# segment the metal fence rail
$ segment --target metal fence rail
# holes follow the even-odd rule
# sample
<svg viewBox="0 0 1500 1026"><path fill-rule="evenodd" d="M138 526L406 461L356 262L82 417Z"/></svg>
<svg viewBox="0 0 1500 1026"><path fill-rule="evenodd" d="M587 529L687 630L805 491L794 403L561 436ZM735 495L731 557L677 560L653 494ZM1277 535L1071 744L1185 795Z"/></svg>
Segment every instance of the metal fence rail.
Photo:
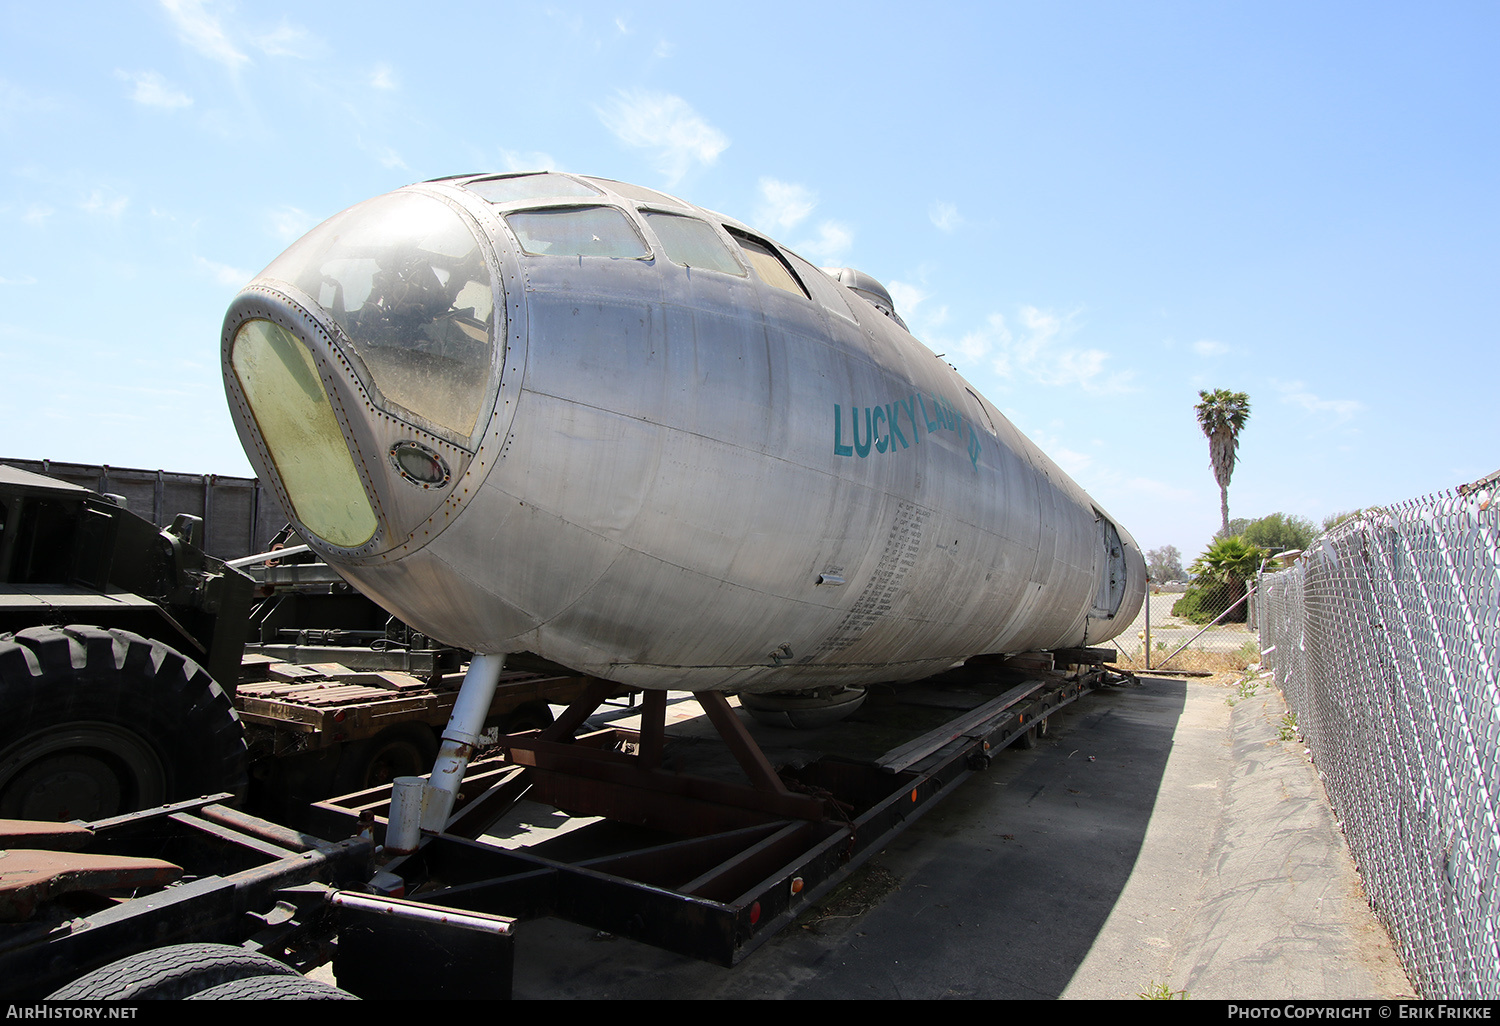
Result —
<svg viewBox="0 0 1500 1026"><path fill-rule="evenodd" d="M1390 507L1367 510L1319 537L1292 569L1262 576L1257 612L1264 656L1292 708L1360 869L1368 898L1396 940L1412 982L1425 998L1500 998L1500 589L1500 501L1490 501L1500 484L1499 474L1468 486Z"/></svg>

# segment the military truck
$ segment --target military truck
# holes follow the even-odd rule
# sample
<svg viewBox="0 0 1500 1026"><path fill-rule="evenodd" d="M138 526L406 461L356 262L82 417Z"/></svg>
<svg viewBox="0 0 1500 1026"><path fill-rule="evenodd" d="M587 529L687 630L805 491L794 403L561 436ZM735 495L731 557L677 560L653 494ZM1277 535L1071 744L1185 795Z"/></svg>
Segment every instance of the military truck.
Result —
<svg viewBox="0 0 1500 1026"><path fill-rule="evenodd" d="M162 530L94 491L10 467L0 466L0 818L90 819L163 803L173 797L223 791L245 793L247 781L246 744L229 692L218 681L236 683L254 582L201 550L201 518L183 514Z"/></svg>
<svg viewBox="0 0 1500 1026"><path fill-rule="evenodd" d="M94 820L204 794L227 792L249 799L253 808L289 821L300 804L428 771L458 690L464 654L414 633L354 591L321 563L253 558L226 561L205 551L207 537L271 547L296 538L265 535L254 479L203 478L72 464L41 464L105 486L132 486L157 523L128 509L131 499L0 463L0 819ZM589 681L557 666L537 665L506 673L488 718L497 733L539 728L551 722L550 704L570 702ZM175 497L203 513L165 514L162 497L175 491Z"/></svg>

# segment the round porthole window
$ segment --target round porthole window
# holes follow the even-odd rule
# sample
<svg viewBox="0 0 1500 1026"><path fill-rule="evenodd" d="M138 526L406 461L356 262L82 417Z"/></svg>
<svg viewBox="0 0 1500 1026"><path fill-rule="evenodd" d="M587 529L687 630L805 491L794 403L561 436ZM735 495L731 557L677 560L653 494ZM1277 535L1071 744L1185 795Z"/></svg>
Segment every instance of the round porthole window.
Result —
<svg viewBox="0 0 1500 1026"><path fill-rule="evenodd" d="M407 440L395 444L389 451L392 464L405 480L426 488L447 483L451 475L447 464L436 451L416 441Z"/></svg>

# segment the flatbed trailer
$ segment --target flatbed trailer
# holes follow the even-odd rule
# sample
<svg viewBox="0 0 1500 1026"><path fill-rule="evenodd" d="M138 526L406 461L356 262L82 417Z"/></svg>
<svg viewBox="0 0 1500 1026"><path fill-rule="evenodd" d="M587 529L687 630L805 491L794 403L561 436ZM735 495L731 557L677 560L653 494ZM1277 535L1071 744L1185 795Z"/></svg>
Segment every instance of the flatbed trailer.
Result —
<svg viewBox="0 0 1500 1026"><path fill-rule="evenodd" d="M209 939L264 951L303 970L332 952L339 986L364 998L493 997L508 995L513 923L551 916L725 966L733 966L804 912L904 829L1010 745L1033 743L1052 713L1097 689L1126 679L1102 666L1101 650L1081 650L1011 663L982 663L920 682L877 688L850 719L811 732L765 727L716 692L698 696L708 716L669 723L666 693L646 693L638 730L608 724L620 711L597 711L610 689L600 681L546 729L504 738L498 754L471 764L448 824L405 854L384 848L393 792L387 785L315 804L305 834L205 803L139 814L163 829L204 831L190 820L207 818L219 848L158 839L145 827L131 828L168 856L180 853L194 882L145 887L135 898L70 919L66 901L98 901L85 894L39 903L30 920L0 927L0 997L25 1000L47 995L64 979L159 944ZM119 824L95 824L92 843L124 854ZM575 828L537 839L536 817L555 818L564 809ZM95 928L101 918L150 926L115 928L103 944ZM181 912L170 929L159 926L164 901ZM225 904L224 887L201 882L232 879L237 902ZM263 862L244 866L243 836ZM197 916L192 909L201 900L217 914Z"/></svg>

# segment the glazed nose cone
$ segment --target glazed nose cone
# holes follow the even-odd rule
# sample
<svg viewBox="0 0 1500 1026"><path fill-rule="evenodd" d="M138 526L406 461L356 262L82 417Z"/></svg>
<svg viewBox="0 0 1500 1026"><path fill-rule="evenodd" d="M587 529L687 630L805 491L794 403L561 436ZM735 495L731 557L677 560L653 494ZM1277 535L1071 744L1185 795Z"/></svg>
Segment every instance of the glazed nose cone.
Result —
<svg viewBox="0 0 1500 1026"><path fill-rule="evenodd" d="M497 334L494 278L481 237L453 207L430 195L402 191L365 202L324 222L278 257L237 297L226 320L226 382L232 403L241 402L240 432L257 470L274 475L291 507L288 512L318 539L336 548L374 551L394 545L442 501L454 462L466 460L483 419Z"/></svg>

